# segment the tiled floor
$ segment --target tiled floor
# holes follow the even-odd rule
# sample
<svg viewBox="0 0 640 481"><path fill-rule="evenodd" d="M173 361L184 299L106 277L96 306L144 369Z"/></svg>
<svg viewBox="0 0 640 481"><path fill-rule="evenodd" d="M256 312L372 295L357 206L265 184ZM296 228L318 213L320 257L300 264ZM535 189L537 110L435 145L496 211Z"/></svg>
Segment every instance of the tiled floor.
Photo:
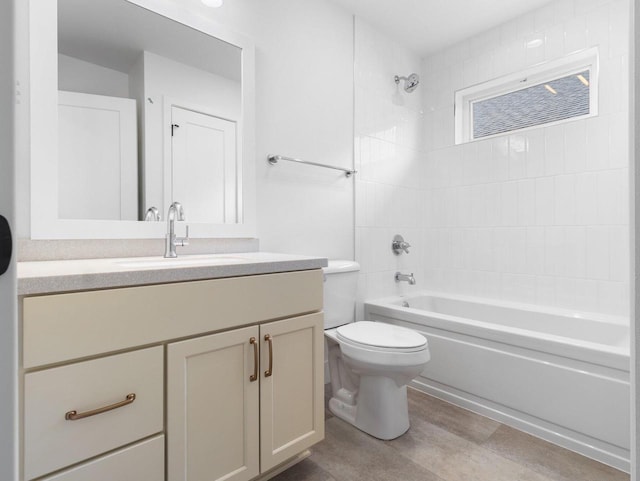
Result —
<svg viewBox="0 0 640 481"><path fill-rule="evenodd" d="M327 412L325 440L314 447L310 457L273 479L277 481L498 481L629 481L629 475L486 418L454 406L409 388L409 407L411 427L408 433L393 441L380 441L363 433Z"/></svg>

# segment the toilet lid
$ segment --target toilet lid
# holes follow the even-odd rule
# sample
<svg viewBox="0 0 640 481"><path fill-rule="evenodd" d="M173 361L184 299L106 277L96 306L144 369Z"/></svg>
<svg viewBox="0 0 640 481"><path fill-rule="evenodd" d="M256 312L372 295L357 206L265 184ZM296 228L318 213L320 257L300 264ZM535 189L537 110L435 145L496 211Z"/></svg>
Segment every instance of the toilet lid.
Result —
<svg viewBox="0 0 640 481"><path fill-rule="evenodd" d="M399 350L414 349L426 346L427 342L426 338L417 332L407 328L384 323L365 321L361 321L343 325L337 329L337 337L342 340L373 347L394 349Z"/></svg>

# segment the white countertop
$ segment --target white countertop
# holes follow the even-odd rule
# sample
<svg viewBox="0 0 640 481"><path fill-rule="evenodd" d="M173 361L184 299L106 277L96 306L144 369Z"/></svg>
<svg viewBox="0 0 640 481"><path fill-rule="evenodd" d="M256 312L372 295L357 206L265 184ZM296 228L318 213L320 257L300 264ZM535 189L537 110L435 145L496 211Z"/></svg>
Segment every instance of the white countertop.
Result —
<svg viewBox="0 0 640 481"><path fill-rule="evenodd" d="M18 262L18 295L48 294L75 291L208 279L264 274L293 271L315 269L327 266L327 258L261 252L200 255L184 255L174 259L165 259L161 256L130 258L115 258L22 262Z"/></svg>

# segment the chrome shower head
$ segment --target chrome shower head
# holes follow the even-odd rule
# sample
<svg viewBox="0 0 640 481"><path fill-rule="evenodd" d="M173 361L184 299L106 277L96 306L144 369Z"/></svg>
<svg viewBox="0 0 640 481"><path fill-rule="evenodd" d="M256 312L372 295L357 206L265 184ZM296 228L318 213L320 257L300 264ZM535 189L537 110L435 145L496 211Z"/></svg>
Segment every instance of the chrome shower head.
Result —
<svg viewBox="0 0 640 481"><path fill-rule="evenodd" d="M419 83L419 77L417 73L412 73L407 77L395 75L394 79L396 84L399 84L400 80L405 80L404 90L409 93L413 92L417 87Z"/></svg>

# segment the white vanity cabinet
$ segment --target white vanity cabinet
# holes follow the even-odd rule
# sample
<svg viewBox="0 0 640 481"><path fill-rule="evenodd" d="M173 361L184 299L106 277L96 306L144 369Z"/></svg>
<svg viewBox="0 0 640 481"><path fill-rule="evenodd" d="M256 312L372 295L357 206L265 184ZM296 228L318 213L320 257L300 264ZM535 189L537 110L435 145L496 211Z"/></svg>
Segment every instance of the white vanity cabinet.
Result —
<svg viewBox="0 0 640 481"><path fill-rule="evenodd" d="M170 344L167 353L167 432L172 433L167 441L167 481L178 480L212 480L227 479L231 481L249 480L259 475L259 384L249 380L254 371L254 350L259 334L259 327L255 326ZM254 339L255 344L250 345L250 339Z"/></svg>
<svg viewBox="0 0 640 481"><path fill-rule="evenodd" d="M225 479L246 481L269 477L324 437L322 272L318 269L280 273L22 297L23 421L23 481L44 477L47 481L105 480L128 480L162 481L185 481ZM90 413L96 409L100 412L82 419L69 420L67 412Z"/></svg>
<svg viewBox="0 0 640 481"><path fill-rule="evenodd" d="M164 436L160 435L93 460L41 479L43 481L162 481L164 477L164 453L165 447Z"/></svg>
<svg viewBox="0 0 640 481"><path fill-rule="evenodd" d="M25 374L24 382L24 396L25 478L32 479L163 431L163 354L161 346Z"/></svg>
<svg viewBox="0 0 640 481"><path fill-rule="evenodd" d="M260 451L261 469L263 473L311 446L324 438L324 378L323 361L324 347L323 314L317 313L311 315L278 321L262 325L260 334L262 342L261 346L260 393ZM264 338L268 334L272 340L272 355ZM268 368L272 371L269 377L265 372Z"/></svg>
<svg viewBox="0 0 640 481"><path fill-rule="evenodd" d="M323 318L321 312L185 341L169 344L167 358L167 431L168 481L226 480L247 481L271 470L324 438L323 389Z"/></svg>

